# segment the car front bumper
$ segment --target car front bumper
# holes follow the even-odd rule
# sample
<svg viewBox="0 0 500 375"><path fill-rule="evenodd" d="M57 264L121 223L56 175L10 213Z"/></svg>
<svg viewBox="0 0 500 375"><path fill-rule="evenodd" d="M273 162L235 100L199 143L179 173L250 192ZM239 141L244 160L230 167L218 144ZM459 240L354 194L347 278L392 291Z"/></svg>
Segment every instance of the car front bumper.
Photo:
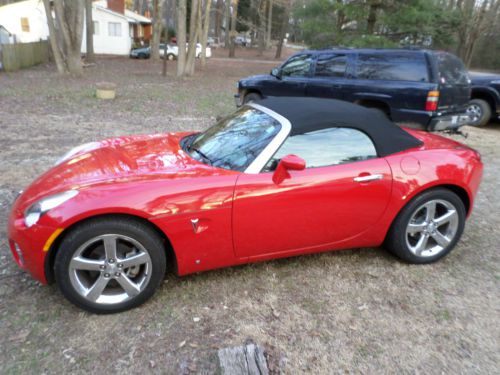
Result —
<svg viewBox="0 0 500 375"><path fill-rule="evenodd" d="M240 107L242 104L242 96L238 93L239 94L235 94L234 97L236 107Z"/></svg>
<svg viewBox="0 0 500 375"><path fill-rule="evenodd" d="M22 269L29 272L34 278L44 284L48 283L45 271L45 263L49 248L50 242L61 232L57 228L49 225L42 225L36 224L28 228L25 224L23 216L13 210L9 219L8 228L8 243L14 259L17 265Z"/></svg>

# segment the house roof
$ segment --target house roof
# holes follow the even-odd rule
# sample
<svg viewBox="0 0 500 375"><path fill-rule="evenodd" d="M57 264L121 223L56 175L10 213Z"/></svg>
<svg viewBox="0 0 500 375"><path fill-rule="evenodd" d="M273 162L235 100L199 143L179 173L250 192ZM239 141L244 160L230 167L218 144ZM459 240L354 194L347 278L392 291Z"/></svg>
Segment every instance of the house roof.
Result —
<svg viewBox="0 0 500 375"><path fill-rule="evenodd" d="M151 19L131 11L127 9L125 9L125 16L130 19L133 20L128 22L137 23L144 23L151 24Z"/></svg>

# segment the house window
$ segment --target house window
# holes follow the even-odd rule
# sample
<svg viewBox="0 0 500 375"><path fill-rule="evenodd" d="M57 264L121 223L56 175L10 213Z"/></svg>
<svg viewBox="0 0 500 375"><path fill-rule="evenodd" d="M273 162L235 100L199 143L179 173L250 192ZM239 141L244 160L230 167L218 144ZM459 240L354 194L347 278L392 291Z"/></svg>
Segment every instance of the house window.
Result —
<svg viewBox="0 0 500 375"><path fill-rule="evenodd" d="M99 22L97 21L93 21L93 35L99 35Z"/></svg>
<svg viewBox="0 0 500 375"><path fill-rule="evenodd" d="M115 36L120 37L121 35L121 23L109 22L108 25L108 32L109 36Z"/></svg>
<svg viewBox="0 0 500 375"><path fill-rule="evenodd" d="M23 32L30 32L29 19L26 17L21 17L21 28Z"/></svg>

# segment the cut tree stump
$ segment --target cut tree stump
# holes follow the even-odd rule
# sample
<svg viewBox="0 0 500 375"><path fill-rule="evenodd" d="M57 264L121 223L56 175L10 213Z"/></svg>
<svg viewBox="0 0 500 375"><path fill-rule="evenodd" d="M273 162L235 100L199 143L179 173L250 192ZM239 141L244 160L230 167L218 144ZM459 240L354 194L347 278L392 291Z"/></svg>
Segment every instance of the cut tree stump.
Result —
<svg viewBox="0 0 500 375"><path fill-rule="evenodd" d="M258 345L252 344L248 344L243 346L228 348L223 348L218 351L218 356L221 375L268 375L269 372L264 354L263 348Z"/></svg>
<svg viewBox="0 0 500 375"><path fill-rule="evenodd" d="M108 82L98 82L100 83L96 83L96 97L100 99L114 99L116 95L116 84Z"/></svg>

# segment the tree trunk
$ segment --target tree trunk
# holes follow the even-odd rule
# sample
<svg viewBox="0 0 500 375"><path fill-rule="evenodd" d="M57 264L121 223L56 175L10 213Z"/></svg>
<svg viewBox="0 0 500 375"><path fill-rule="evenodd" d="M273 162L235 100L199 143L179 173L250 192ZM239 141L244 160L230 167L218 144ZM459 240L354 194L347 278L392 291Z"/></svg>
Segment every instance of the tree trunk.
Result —
<svg viewBox="0 0 500 375"><path fill-rule="evenodd" d="M163 51L164 51L163 59L162 76L165 77L166 77L167 73L167 60L168 62L167 53L168 35L166 35L165 38L164 43L164 47Z"/></svg>
<svg viewBox="0 0 500 375"><path fill-rule="evenodd" d="M282 22L280 32L280 37L277 48L275 56L276 59L281 59L282 50L286 33L288 28L289 20L290 5L285 3L284 7L285 7L283 14Z"/></svg>
<svg viewBox="0 0 500 375"><path fill-rule="evenodd" d="M271 47L272 29L272 24L273 4L273 0L268 0L268 8L267 21L266 40L266 48L270 48Z"/></svg>
<svg viewBox="0 0 500 375"><path fill-rule="evenodd" d="M68 72L72 74L78 75L82 73L81 55L81 48L83 32L84 12L84 1L58 0L54 0L53 5L57 26L56 28L53 22L51 9L49 0L44 0L44 6L46 11L51 43L56 61L57 68L60 73Z"/></svg>
<svg viewBox="0 0 500 375"><path fill-rule="evenodd" d="M49 39L57 69L60 74L67 73L67 68L64 55L62 51L58 42L53 18L49 0L43 0L43 2L46 14L47 22L49 30Z"/></svg>
<svg viewBox="0 0 500 375"><path fill-rule="evenodd" d="M85 0L85 9L86 31L86 63L95 63L95 59L93 41L94 30L94 26L92 14L92 0Z"/></svg>
<svg viewBox="0 0 500 375"><path fill-rule="evenodd" d="M210 23L210 17L211 5L212 1L210 0L205 0L206 2L205 6L203 19L204 19L202 32L201 35L200 42L202 47L201 54L201 66L204 67L206 66L206 48L208 36L209 27Z"/></svg>
<svg viewBox="0 0 500 375"><path fill-rule="evenodd" d="M261 0L259 5L258 12L258 55L262 57L265 47L265 42L266 36L265 38L266 28L266 21L265 17L266 13L266 4L267 4L266 0Z"/></svg>
<svg viewBox="0 0 500 375"><path fill-rule="evenodd" d="M199 24L198 19L200 11L201 0L191 0L190 24L189 41L189 47L188 47L186 64L185 73L187 75L193 75L195 70L196 48L197 40L199 36ZM183 48L180 45L179 48Z"/></svg>
<svg viewBox="0 0 500 375"><path fill-rule="evenodd" d="M237 18L238 4L238 0L231 0L232 9L231 10L231 19L230 38L230 42L229 57L234 59L235 55L235 48L236 28Z"/></svg>
<svg viewBox="0 0 500 375"><path fill-rule="evenodd" d="M160 54L159 47L162 28L162 19L160 11L160 0L153 0L153 30L151 42L151 59L157 62L160 58Z"/></svg>
<svg viewBox="0 0 500 375"><path fill-rule="evenodd" d="M226 48L230 47L230 32L231 12L231 1L233 0L226 0L225 5L225 46Z"/></svg>
<svg viewBox="0 0 500 375"><path fill-rule="evenodd" d="M214 21L215 25L214 24L215 29L214 31L215 35L214 35L219 41L220 43L221 35L221 29L223 17L223 14L224 0L217 0L216 6L215 19Z"/></svg>
<svg viewBox="0 0 500 375"><path fill-rule="evenodd" d="M372 35L374 33L376 21L377 21L377 15L378 9L381 5L380 0L371 0L370 3L369 12L367 20L367 33L368 35Z"/></svg>
<svg viewBox="0 0 500 375"><path fill-rule="evenodd" d="M187 13L186 6L186 0L179 0L177 10L177 44L178 48L177 71L177 76L181 76L184 75L186 62L186 17Z"/></svg>

